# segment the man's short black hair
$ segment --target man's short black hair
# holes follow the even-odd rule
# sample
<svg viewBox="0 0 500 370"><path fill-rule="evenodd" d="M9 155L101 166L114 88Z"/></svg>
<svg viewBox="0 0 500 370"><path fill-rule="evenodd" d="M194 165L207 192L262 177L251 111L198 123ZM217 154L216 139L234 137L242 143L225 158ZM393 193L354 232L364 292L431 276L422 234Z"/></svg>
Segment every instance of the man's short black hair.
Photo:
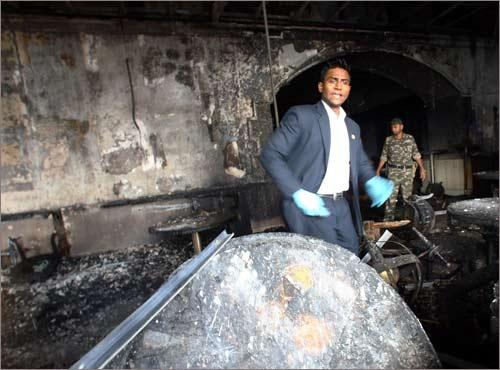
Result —
<svg viewBox="0 0 500 370"><path fill-rule="evenodd" d="M349 75L349 78L351 78L351 70L349 65L344 58L337 58L331 61L330 61L322 68L320 78L320 82L324 82L324 80L329 70L335 68L341 68L347 71Z"/></svg>
<svg viewBox="0 0 500 370"><path fill-rule="evenodd" d="M401 124L402 126L403 122L402 119L398 117L394 117L396 118L393 118L390 122L391 127L392 125Z"/></svg>

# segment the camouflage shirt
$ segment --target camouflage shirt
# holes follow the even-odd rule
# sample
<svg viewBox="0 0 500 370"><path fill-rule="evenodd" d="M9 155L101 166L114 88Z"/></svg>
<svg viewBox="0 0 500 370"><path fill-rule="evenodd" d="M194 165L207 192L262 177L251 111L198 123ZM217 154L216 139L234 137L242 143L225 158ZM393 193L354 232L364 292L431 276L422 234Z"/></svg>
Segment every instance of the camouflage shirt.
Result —
<svg viewBox="0 0 500 370"><path fill-rule="evenodd" d="M403 136L401 140L398 140L392 135L386 138L380 159L393 165L411 165L413 164L412 160L415 160L422 157L419 152L415 141L412 135L407 134L403 132Z"/></svg>

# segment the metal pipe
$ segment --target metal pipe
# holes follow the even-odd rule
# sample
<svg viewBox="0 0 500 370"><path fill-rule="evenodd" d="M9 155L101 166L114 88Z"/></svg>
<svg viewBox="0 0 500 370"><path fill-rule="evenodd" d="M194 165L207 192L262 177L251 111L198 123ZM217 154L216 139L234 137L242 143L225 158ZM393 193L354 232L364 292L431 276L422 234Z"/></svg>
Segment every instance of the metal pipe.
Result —
<svg viewBox="0 0 500 370"><path fill-rule="evenodd" d="M429 26L433 24L436 21L452 11L456 8L461 5L461 2L459 2L449 7L445 10L430 20L427 24L427 26Z"/></svg>
<svg viewBox="0 0 500 370"><path fill-rule="evenodd" d="M421 258L425 253L429 253L429 257L431 257L436 254L447 267L449 267L452 265L439 253L439 247L430 242L418 229L412 226L412 229L428 248L428 250L419 255L418 258Z"/></svg>
<svg viewBox="0 0 500 370"><path fill-rule="evenodd" d="M201 243L199 233L196 231L192 233L192 240L194 249L194 253L197 255L200 254L201 250Z"/></svg>
<svg viewBox="0 0 500 370"><path fill-rule="evenodd" d="M485 9L487 7L479 7L467 13L457 18L456 18L449 22L443 25L445 27L449 27L467 18L480 11Z"/></svg>
<svg viewBox="0 0 500 370"><path fill-rule="evenodd" d="M149 323L193 278L217 253L220 250L227 244L234 234L229 234L224 230L199 254L186 264L186 266L174 274L142 305L77 362L72 365L71 369L102 369L140 332L146 327Z"/></svg>
<svg viewBox="0 0 500 370"><path fill-rule="evenodd" d="M262 3L262 8L264 19L265 30L266 36L266 40L268 52L269 73L270 77L271 90L273 98L275 119L277 127L280 127L278 111L277 106L277 102L274 89L274 85L272 75L272 63L270 43L268 24L267 20L267 16L266 5L265 0L263 0Z"/></svg>
<svg viewBox="0 0 500 370"><path fill-rule="evenodd" d="M434 165L434 154L431 150L430 155L430 167L431 177L430 182L433 183L435 182Z"/></svg>
<svg viewBox="0 0 500 370"><path fill-rule="evenodd" d="M377 247L382 248L383 248L384 244L394 235L390 232L391 231L385 230L381 237L380 237L376 243L375 243ZM367 252L363 258L362 257L361 262L366 263L368 263L372 258L370 252Z"/></svg>

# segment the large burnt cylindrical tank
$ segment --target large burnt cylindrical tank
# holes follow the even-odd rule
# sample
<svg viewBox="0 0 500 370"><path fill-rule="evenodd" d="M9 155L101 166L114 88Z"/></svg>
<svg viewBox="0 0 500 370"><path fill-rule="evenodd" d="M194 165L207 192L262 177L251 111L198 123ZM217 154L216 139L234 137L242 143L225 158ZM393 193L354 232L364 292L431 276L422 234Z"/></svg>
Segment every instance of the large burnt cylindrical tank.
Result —
<svg viewBox="0 0 500 370"><path fill-rule="evenodd" d="M235 238L205 266L179 294L109 365L124 368L432 368L441 366L435 352L420 323L398 294L378 276L374 270L345 249L314 238L285 233L268 233Z"/></svg>
<svg viewBox="0 0 500 370"><path fill-rule="evenodd" d="M499 221L499 198L477 198L457 202L449 205L447 209L451 225L459 225L467 227L471 224L482 226L487 230L491 230L498 233Z"/></svg>

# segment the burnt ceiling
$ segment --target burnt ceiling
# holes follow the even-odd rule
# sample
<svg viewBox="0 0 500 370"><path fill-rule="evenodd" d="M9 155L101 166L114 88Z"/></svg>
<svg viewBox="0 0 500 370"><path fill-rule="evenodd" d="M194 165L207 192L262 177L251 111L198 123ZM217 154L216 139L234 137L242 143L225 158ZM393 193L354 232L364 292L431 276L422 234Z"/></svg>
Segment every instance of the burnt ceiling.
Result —
<svg viewBox="0 0 500 370"><path fill-rule="evenodd" d="M270 1L265 3L269 25L286 27L297 26L306 27L374 30L431 34L462 35L498 39L499 1L466 1L462 2L444 1L394 2L328 1ZM51 2L25 1L2 1L2 17L7 17L13 14L70 17L113 18L123 18L141 20L154 20L166 22L179 21L202 23L213 26L231 23L241 23L251 25L263 25L263 3L259 1L200 1L196 2L182 1L113 1L107 2L55 1Z"/></svg>

